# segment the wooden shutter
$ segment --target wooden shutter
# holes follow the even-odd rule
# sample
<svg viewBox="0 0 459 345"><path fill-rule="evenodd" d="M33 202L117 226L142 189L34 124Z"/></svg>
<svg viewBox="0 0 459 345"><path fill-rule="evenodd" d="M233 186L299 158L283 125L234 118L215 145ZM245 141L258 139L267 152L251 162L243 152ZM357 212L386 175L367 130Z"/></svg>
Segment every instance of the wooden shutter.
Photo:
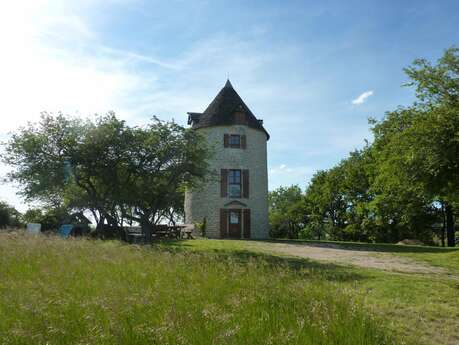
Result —
<svg viewBox="0 0 459 345"><path fill-rule="evenodd" d="M228 176L228 170L226 169L221 169L221 197L225 197L227 196Z"/></svg>
<svg viewBox="0 0 459 345"><path fill-rule="evenodd" d="M249 198L249 170L243 170L242 173L242 177L243 187L242 185L243 191L243 198Z"/></svg>
<svg viewBox="0 0 459 345"><path fill-rule="evenodd" d="M229 134L224 134L224 146L225 148L229 147Z"/></svg>
<svg viewBox="0 0 459 345"><path fill-rule="evenodd" d="M241 135L241 139L240 137L241 143L241 147L242 149L246 149L246 135Z"/></svg>
<svg viewBox="0 0 459 345"><path fill-rule="evenodd" d="M226 209L220 209L220 237L222 238L226 238L227 236L228 215L228 213Z"/></svg>
<svg viewBox="0 0 459 345"><path fill-rule="evenodd" d="M251 238L251 214L250 209L244 209L243 212L243 237L247 239Z"/></svg>

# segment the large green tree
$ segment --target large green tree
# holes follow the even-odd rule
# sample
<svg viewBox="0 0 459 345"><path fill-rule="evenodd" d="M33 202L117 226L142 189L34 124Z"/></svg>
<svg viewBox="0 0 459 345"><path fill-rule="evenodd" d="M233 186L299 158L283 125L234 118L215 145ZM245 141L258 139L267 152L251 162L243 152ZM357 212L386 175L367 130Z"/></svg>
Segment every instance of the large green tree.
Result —
<svg viewBox="0 0 459 345"><path fill-rule="evenodd" d="M21 129L13 135L6 147L6 154L3 159L14 168L8 176L21 185L23 196L29 200L37 200L54 207L67 207L75 210L92 212L99 229L108 226L116 230L120 228L125 221L140 223L149 237L156 224L166 219L172 219L183 210L183 191L185 185L192 185L205 178L207 171L207 160L209 152L203 138L195 131L181 127L173 122L164 122L154 118L148 125L141 127L130 127L112 113L99 117L94 121L75 119L59 114L55 116L44 112L40 122Z"/></svg>
<svg viewBox="0 0 459 345"><path fill-rule="evenodd" d="M310 227L317 229L321 227L323 234L332 239L395 242L405 238L415 238L430 243L442 220L445 225L449 247L455 245L455 215L458 209L459 201L459 62L458 48L449 48L434 66L424 59L418 59L405 70L411 81L407 85L415 88L417 100L413 105L391 111L380 121L371 120L374 142L360 151L352 152L350 156L331 169L320 171L313 177L305 195Z"/></svg>
<svg viewBox="0 0 459 345"><path fill-rule="evenodd" d="M305 202L301 188L296 185L288 187L280 187L268 193L269 207L269 213L270 235L275 238L298 238L299 233L304 227L307 221Z"/></svg>
<svg viewBox="0 0 459 345"><path fill-rule="evenodd" d="M413 65L405 70L412 81L407 84L415 87L418 102L409 107L402 108L388 113L382 121L374 122L373 131L375 137L374 148L375 156L378 161L378 175L376 182L383 191L393 190L398 191L403 190L413 195L414 199L424 199L428 203L438 203L444 206L448 246L455 246L454 217L459 201L459 57L457 48L449 48L438 61L437 65L431 65L428 61L421 59L415 61Z"/></svg>

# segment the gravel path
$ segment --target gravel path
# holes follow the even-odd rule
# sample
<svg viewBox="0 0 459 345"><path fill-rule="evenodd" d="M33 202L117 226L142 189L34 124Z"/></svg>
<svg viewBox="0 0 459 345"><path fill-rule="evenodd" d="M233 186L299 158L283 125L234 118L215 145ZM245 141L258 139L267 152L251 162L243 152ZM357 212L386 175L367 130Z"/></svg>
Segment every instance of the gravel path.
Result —
<svg viewBox="0 0 459 345"><path fill-rule="evenodd" d="M428 273L441 274L447 272L441 268L436 267L407 258L398 257L390 253L381 252L377 252L369 250L358 250L350 249L331 244L302 244L280 243L270 243L268 248L265 243L259 242L265 251L266 250L281 254L307 258L319 261L331 262L339 264L349 264L357 266L405 273Z"/></svg>

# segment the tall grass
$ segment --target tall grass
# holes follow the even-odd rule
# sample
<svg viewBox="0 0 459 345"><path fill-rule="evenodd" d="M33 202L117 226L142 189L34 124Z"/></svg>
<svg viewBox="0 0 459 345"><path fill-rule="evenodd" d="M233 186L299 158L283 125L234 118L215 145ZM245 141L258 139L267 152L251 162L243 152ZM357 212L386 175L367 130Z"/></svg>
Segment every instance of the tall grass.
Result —
<svg viewBox="0 0 459 345"><path fill-rule="evenodd" d="M227 344L303 344L326 345L387 344L393 342L376 320L367 313L355 295L336 284L321 278L319 273L313 275L281 265L272 265L262 259L252 259L245 263L231 257L208 253L175 252L159 249L124 245L120 243L82 240L69 240L17 234L0 234L0 344Z"/></svg>

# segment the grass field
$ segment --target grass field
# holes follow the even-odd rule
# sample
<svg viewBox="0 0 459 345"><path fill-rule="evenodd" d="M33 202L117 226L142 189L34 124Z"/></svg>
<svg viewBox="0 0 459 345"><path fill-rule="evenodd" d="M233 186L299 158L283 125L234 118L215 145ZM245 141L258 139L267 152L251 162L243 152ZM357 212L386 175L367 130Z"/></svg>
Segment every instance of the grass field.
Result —
<svg viewBox="0 0 459 345"><path fill-rule="evenodd" d="M416 246L402 246L387 244L371 244L344 242L319 242L323 244L333 244L351 250L365 250L374 251L375 255L385 252L397 257L407 258L444 269L444 274L409 274L356 267L345 265L323 264L310 260L286 256L280 257L276 254L270 255L270 242L237 241L200 240L169 243L168 246L199 252L213 252L231 256L237 253L249 256L257 255L271 262L288 262L291 267L308 267L311 271L320 271L320 276L327 280L338 281L341 287L364 296L364 305L385 320L390 332L396 339L396 343L417 344L459 344L459 248L447 248ZM293 241L294 243L320 243L316 241ZM272 241L277 243L287 241Z"/></svg>
<svg viewBox="0 0 459 345"><path fill-rule="evenodd" d="M249 241L194 240L164 243L150 247L129 246L113 241L68 240L0 233L0 344L338 344L454 344L459 342L459 281L454 280L459 251L385 248L395 255L404 255L448 269L448 275L400 274L318 262L269 253L269 242L262 252Z"/></svg>

